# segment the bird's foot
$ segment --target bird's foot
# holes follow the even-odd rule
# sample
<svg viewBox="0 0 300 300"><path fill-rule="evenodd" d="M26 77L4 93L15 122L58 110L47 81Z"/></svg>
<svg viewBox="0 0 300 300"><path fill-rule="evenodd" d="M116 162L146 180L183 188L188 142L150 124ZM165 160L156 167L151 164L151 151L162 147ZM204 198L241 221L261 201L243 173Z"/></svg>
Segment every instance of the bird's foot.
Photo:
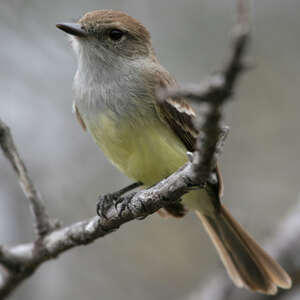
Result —
<svg viewBox="0 0 300 300"><path fill-rule="evenodd" d="M140 182L136 182L118 191L104 195L100 195L98 198L97 207L97 212L98 216L108 219L107 213L112 206L112 204L117 211L119 216L125 208L126 208L128 203L128 199L121 199L120 197L126 193L142 185L142 183ZM121 206L118 210L117 208L118 204L120 204L121 202Z"/></svg>

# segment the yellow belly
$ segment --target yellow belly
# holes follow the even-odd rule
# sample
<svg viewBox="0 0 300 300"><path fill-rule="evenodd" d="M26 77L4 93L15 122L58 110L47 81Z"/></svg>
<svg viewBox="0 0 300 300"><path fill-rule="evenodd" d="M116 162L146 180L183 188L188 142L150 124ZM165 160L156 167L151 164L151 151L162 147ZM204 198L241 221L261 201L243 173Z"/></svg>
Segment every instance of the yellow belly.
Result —
<svg viewBox="0 0 300 300"><path fill-rule="evenodd" d="M147 119L147 124L131 124L116 122L110 117L102 115L95 121L90 121L86 122L89 129L95 141L114 165L129 177L136 181L140 181L146 186L150 186L165 178L177 170L187 162L186 148L180 140L167 125L157 119L150 122ZM183 198L183 202L188 208L202 211L209 211L214 210L206 190L198 190L186 194Z"/></svg>
<svg viewBox="0 0 300 300"><path fill-rule="evenodd" d="M143 182L147 186L152 185L171 174L184 164L187 160L186 151L185 147L166 124L157 119L154 119L146 124L142 122L133 126L124 122L115 122L112 118L102 115L95 121L89 121L87 125L94 139L104 153L112 162L116 166L129 177L135 180Z"/></svg>

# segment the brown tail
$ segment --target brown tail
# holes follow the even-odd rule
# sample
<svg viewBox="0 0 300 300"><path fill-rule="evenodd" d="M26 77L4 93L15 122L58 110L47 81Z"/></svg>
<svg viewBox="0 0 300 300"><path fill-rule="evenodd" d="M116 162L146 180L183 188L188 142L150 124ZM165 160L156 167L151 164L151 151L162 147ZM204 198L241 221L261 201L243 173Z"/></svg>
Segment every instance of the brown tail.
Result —
<svg viewBox="0 0 300 300"><path fill-rule="evenodd" d="M225 207L221 206L221 211L213 215L205 215L196 210L196 212L213 242L229 275L235 284L239 287L246 287L251 290L267 294L275 294L278 287L287 289L291 287L292 282L288 274L282 269L280 265L271 258L248 234L234 218L230 214Z"/></svg>

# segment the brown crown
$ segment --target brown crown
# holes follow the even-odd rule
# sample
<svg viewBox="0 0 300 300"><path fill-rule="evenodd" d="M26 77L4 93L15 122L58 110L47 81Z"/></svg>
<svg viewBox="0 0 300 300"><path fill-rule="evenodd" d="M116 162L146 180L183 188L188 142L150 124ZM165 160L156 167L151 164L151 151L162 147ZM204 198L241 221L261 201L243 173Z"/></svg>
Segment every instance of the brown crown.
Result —
<svg viewBox="0 0 300 300"><path fill-rule="evenodd" d="M96 10L98 11L87 12L78 22L83 25L85 29L89 32L94 32L96 33L101 31L104 27L108 28L109 27L114 27L118 28L128 32L132 34L136 37L148 43L150 39L150 35L147 29L138 21L132 17L120 11L106 10Z"/></svg>

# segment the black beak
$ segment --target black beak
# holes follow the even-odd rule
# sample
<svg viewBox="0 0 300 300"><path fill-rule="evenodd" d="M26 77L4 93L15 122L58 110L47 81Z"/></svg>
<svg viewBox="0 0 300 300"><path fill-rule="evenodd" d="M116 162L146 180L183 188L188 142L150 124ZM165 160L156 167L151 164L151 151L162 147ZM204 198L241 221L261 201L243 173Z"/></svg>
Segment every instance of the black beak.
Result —
<svg viewBox="0 0 300 300"><path fill-rule="evenodd" d="M69 34L72 35L79 37L87 37L88 35L88 34L83 28L80 24L76 23L59 23L61 24L56 24L56 27Z"/></svg>

